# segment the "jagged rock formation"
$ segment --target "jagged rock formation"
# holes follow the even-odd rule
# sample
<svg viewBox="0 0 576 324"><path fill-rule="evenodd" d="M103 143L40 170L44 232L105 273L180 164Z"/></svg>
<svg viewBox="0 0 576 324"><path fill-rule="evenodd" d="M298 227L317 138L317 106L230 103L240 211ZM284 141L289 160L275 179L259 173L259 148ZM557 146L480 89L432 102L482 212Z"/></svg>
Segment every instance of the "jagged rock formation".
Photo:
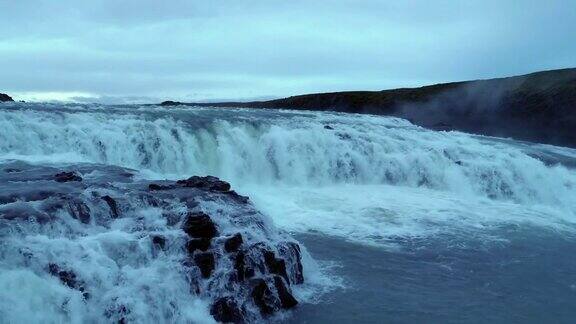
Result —
<svg viewBox="0 0 576 324"><path fill-rule="evenodd" d="M418 125L439 130L457 130L479 134L504 137L511 137L516 139L576 147L576 97L576 69L562 69L535 73L514 77L440 84L416 88L409 88L378 91L359 91L309 94L274 100L253 102L203 103L189 105L232 107L276 108L365 113L395 116L405 118ZM166 106L182 104L177 102L169 101L161 103Z"/></svg>
<svg viewBox="0 0 576 324"><path fill-rule="evenodd" d="M0 102L14 101L11 97L6 94L2 93L0 93Z"/></svg>
<svg viewBox="0 0 576 324"><path fill-rule="evenodd" d="M134 181L132 171L117 167L90 165L67 166L64 170L15 162L0 165L0 235L5 243L0 248L0 264L10 265L11 270L32 271L38 279L65 287L67 304L86 308L84 321L104 320L124 323L161 318L177 322L187 320L180 312L187 300L200 299L209 301L209 312L218 322L254 322L299 304L292 292L293 287L304 282L300 246L286 235L269 226L248 199L231 190L229 184L214 177L193 177L179 181ZM134 278L129 277L135 270L138 275Z"/></svg>

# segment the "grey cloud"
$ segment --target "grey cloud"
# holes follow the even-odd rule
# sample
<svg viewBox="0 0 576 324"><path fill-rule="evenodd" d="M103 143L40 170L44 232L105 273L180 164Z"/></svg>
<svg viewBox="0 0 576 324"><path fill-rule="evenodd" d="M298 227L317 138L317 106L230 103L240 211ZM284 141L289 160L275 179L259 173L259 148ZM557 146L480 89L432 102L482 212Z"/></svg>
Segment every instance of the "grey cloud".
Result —
<svg viewBox="0 0 576 324"><path fill-rule="evenodd" d="M168 98L181 99L246 98L260 96L284 96L307 92L365 89L372 90L459 80L502 76L576 65L576 46L570 37L576 30L576 3L572 1L423 1L330 0L324 1L255 1L175 1L165 2L149 0L52 1L0 1L0 66L2 91L17 92L85 92L109 102L117 98Z"/></svg>

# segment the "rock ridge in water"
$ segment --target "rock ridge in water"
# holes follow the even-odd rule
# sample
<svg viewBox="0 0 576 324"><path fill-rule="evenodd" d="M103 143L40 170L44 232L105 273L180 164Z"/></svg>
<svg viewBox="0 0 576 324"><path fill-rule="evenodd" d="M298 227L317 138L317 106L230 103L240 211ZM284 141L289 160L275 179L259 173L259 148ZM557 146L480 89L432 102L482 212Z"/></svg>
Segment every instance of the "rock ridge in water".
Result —
<svg viewBox="0 0 576 324"><path fill-rule="evenodd" d="M14 101L11 97L6 94L2 93L0 93L0 102L5 102Z"/></svg>
<svg viewBox="0 0 576 324"><path fill-rule="evenodd" d="M1 271L28 271L47 284L61 286L68 301L85 311L83 321L149 322L170 314L169 321L186 321L176 305L184 300L202 299L208 302L208 312L216 321L242 323L259 321L280 311L294 307L299 303L292 292L293 286L304 283L301 251L297 242L269 225L247 198L232 191L228 183L214 177L193 177L178 181L151 181L134 180L132 171L118 167L85 164L68 166L64 169L13 162L0 166L0 235L7 243L0 248L0 263L10 267ZM160 281L145 281L154 271L161 271ZM130 274L137 269L145 272L130 279ZM170 281L181 282L170 289L165 287ZM188 292L174 297L174 291Z"/></svg>

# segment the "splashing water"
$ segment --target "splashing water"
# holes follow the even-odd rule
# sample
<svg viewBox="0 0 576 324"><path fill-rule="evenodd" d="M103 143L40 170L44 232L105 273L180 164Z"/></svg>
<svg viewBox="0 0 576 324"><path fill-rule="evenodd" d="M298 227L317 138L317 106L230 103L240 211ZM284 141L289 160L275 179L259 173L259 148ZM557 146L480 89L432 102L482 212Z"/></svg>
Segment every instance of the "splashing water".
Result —
<svg viewBox="0 0 576 324"><path fill-rule="evenodd" d="M59 165L68 163L83 162L122 166L138 170L140 177L177 179L193 175L214 175L229 181L239 192L249 195L258 208L272 218L276 226L295 233L317 232L364 244L387 247L399 238L418 238L447 234L465 237L480 237L484 240L502 240L491 230L502 226L528 224L561 232L575 232L576 212L576 150L470 135L454 132L437 132L424 129L397 118L332 113L200 108L123 107L28 104L5 104L0 107L0 159ZM31 272L8 271L1 276L0 286L8 289L19 282L27 289L38 289L44 298L62 298L62 288L55 283L42 282ZM205 306L196 301L188 304L194 314L206 315ZM67 319L80 318L83 310Z"/></svg>
<svg viewBox="0 0 576 324"><path fill-rule="evenodd" d="M401 119L363 115L195 108L187 109L148 107L135 108L78 106L56 107L20 106L2 109L0 116L0 150L3 158L55 162L91 162L123 166L141 170L145 176L174 178L195 174L212 174L227 180L251 195L277 222L294 230L312 229L357 237L381 237L397 229L403 232L423 226L421 221L442 222L463 218L476 225L489 221L502 222L529 221L561 227L576 220L576 172L560 163L546 163L532 153L539 152L574 160L574 150L553 147L555 152L524 143L496 140L453 132L435 132L416 127ZM352 213L368 222L375 230L363 233L346 214ZM343 219L339 224L334 224L330 217ZM344 199L345 203L320 203ZM293 210L291 216L286 216L285 210ZM377 224L393 225L385 229Z"/></svg>

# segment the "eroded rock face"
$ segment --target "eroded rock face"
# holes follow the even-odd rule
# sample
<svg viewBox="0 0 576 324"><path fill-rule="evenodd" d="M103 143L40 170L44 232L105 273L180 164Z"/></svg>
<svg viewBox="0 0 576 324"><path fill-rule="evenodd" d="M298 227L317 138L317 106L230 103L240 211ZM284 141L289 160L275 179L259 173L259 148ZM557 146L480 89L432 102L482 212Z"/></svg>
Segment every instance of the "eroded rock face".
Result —
<svg viewBox="0 0 576 324"><path fill-rule="evenodd" d="M12 256L14 259L0 261L17 268L32 269L39 278L57 278L62 285L82 298L82 302L98 317L85 319L94 322L142 322L142 309L134 310L136 304L152 303L146 319L173 314L172 322L187 322L179 312L161 307L176 307L191 296L177 296L185 293L210 301L210 312L216 321L239 323L260 321L277 312L294 307L298 304L291 289L304 281L300 248L297 243L268 225L246 198L232 191L229 184L214 177L193 177L179 181L134 181L129 170L116 167L88 165L69 166L65 169L29 165L21 163L8 163L0 166L0 229L10 242L1 255ZM166 292L166 283L190 286ZM44 237L42 244L25 237ZM145 281L160 276L166 280ZM122 291L138 291L127 296ZM164 309L160 315L153 312L157 309ZM143 273L134 277L135 270Z"/></svg>

